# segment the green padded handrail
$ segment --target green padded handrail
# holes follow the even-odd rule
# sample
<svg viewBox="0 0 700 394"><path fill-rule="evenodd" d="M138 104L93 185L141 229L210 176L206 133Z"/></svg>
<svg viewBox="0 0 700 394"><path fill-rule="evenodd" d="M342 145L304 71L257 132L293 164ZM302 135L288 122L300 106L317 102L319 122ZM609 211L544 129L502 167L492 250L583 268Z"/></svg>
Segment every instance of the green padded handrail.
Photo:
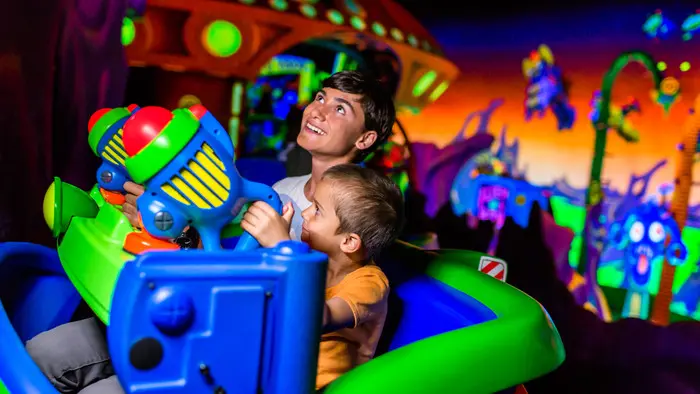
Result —
<svg viewBox="0 0 700 394"><path fill-rule="evenodd" d="M399 252L398 261L410 261L414 259L427 259L426 275L469 295L493 311L497 319L427 338L386 353L340 377L326 389L326 394L373 393L400 393L404 394L449 393L493 393L539 377L557 368L564 360L565 356L562 342L557 331L547 313L538 302L513 287L479 272L475 269L483 253L451 250L432 253L403 245L392 253Z"/></svg>

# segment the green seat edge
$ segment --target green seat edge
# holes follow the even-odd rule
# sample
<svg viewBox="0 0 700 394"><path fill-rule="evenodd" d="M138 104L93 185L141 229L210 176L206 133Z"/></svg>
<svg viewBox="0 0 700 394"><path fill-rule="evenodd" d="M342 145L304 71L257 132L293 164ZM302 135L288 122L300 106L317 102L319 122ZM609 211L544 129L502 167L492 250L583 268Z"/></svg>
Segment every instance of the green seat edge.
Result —
<svg viewBox="0 0 700 394"><path fill-rule="evenodd" d="M453 288L469 295L492 310L499 317L494 320L424 339L387 353L343 375L327 388L327 394L363 393L493 393L534 379L554 370L564 362L565 354L561 339L548 314L538 302L515 288L477 271L479 259L487 254L462 250L442 250L430 252L415 248L409 253L424 253L431 257L425 274Z"/></svg>

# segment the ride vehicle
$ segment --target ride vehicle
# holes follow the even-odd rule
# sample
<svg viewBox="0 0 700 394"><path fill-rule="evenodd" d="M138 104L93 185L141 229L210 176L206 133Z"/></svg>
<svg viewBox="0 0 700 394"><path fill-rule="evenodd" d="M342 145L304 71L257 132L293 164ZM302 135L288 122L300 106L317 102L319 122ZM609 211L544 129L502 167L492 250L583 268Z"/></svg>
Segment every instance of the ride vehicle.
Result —
<svg viewBox="0 0 700 394"><path fill-rule="evenodd" d="M237 215L243 201L262 198L280 210L279 198L269 187L241 179L233 164L233 148L218 124L203 107L165 112L144 107L124 124L125 167L133 180L146 184L146 198L139 199L143 231L132 228L119 206L100 199L102 194L85 192L56 178L45 196L44 215L57 240L57 250L26 243L0 244L0 371L0 393L58 393L25 351L24 343L37 334L70 321L82 298L107 328L107 339L116 373L127 393L264 393L307 394L314 390L327 257L294 240L261 250L249 234L243 234L232 251L220 247L227 222ZM339 378L326 389L326 393L480 393L511 392L513 387L556 369L564 360L563 344L546 311L532 298L477 269L490 257L471 251L426 251L398 242L377 261L389 277L392 288L390 310L375 358ZM195 226L203 236L204 250L180 250L163 244L186 225ZM129 126L142 132L127 138Z"/></svg>

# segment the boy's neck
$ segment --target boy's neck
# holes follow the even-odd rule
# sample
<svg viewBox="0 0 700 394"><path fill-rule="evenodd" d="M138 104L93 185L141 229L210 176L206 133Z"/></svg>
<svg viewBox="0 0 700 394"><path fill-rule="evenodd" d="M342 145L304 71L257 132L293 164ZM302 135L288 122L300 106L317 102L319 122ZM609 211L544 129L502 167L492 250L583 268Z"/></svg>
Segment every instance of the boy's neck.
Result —
<svg viewBox="0 0 700 394"><path fill-rule="evenodd" d="M327 169L336 165L351 163L351 159L347 157L333 157L335 158L312 156L312 163L311 176L305 185L304 190L304 194L308 201L312 201L314 194L316 185L319 183L323 175Z"/></svg>
<svg viewBox="0 0 700 394"><path fill-rule="evenodd" d="M336 285L348 274L364 266L365 261L357 257L359 256L350 256L342 253L340 256L329 256L327 274L326 287L331 287Z"/></svg>

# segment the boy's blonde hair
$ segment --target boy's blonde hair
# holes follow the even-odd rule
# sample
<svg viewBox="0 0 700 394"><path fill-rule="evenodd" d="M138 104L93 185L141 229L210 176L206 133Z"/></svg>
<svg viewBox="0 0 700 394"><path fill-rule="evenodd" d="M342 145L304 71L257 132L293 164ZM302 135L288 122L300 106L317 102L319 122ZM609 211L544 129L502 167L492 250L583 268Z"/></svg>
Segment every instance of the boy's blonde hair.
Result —
<svg viewBox="0 0 700 394"><path fill-rule="evenodd" d="M330 181L333 189L333 195L335 206L335 211L340 223L338 233L355 233L361 238L367 258L375 258L387 246L399 237L404 224L404 203L402 194L394 182L373 170L352 164L344 164L329 168L324 174L322 179Z"/></svg>

